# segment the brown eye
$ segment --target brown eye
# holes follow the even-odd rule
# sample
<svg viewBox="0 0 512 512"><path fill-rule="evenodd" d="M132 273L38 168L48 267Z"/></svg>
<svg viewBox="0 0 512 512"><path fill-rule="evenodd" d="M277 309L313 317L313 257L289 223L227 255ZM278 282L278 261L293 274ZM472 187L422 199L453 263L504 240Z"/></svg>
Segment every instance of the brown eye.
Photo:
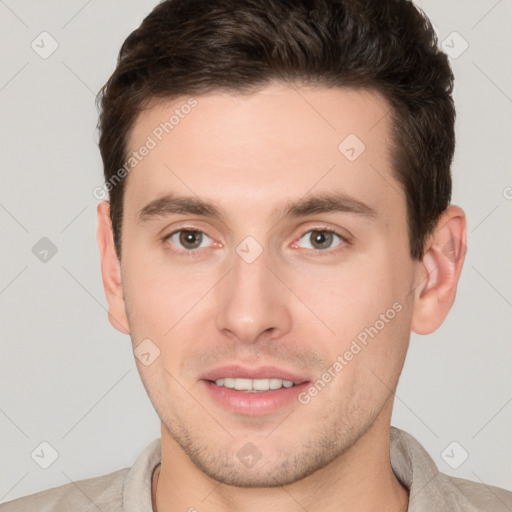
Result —
<svg viewBox="0 0 512 512"><path fill-rule="evenodd" d="M323 231L312 231L310 237L311 243L315 249L323 249L328 248L331 246L333 239L333 234L329 232Z"/></svg>
<svg viewBox="0 0 512 512"><path fill-rule="evenodd" d="M194 249L200 246L200 244L202 237L202 233L195 231L180 231L179 241L185 248Z"/></svg>
<svg viewBox="0 0 512 512"><path fill-rule="evenodd" d="M201 248L204 241L209 238L206 234L201 231L197 230L188 230L184 229L173 232L165 239L168 240L174 245L179 248L184 249L191 251L195 249Z"/></svg>
<svg viewBox="0 0 512 512"><path fill-rule="evenodd" d="M314 250L325 251L332 248L345 242L345 238L341 235L331 230L321 229L314 230L310 230L303 234L300 240L304 240L307 245L309 242L309 247L306 247ZM337 237L341 241L337 244L333 245Z"/></svg>

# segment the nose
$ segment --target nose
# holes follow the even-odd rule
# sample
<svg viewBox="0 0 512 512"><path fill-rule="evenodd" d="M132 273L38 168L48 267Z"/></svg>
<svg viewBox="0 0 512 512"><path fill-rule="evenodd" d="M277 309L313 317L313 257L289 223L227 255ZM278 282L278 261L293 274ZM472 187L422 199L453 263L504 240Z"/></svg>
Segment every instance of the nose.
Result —
<svg viewBox="0 0 512 512"><path fill-rule="evenodd" d="M235 339L241 343L250 344L257 342L262 336L277 338L288 332L291 327L291 314L292 294L285 284L282 274L276 264L271 262L265 250L253 261L248 263L240 254L235 254L232 269L216 290L217 299L216 327L222 333Z"/></svg>

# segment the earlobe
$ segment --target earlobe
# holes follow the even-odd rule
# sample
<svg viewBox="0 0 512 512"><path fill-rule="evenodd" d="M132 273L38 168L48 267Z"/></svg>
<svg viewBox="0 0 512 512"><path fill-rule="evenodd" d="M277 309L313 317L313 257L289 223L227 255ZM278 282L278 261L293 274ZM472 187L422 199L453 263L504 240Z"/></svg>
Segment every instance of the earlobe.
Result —
<svg viewBox="0 0 512 512"><path fill-rule="evenodd" d="M440 217L434 232L428 240L422 260L418 268L418 283L414 291L414 307L411 327L412 331L418 334L428 334L438 329L446 317L454 302L458 283L464 261L466 249L466 222L463 210L451 204Z"/></svg>
<svg viewBox="0 0 512 512"><path fill-rule="evenodd" d="M130 334L123 293L121 278L121 268L114 244L112 226L110 216L110 204L106 201L101 201L97 207L97 241L100 253L102 280L108 304L108 318L113 327L125 334Z"/></svg>

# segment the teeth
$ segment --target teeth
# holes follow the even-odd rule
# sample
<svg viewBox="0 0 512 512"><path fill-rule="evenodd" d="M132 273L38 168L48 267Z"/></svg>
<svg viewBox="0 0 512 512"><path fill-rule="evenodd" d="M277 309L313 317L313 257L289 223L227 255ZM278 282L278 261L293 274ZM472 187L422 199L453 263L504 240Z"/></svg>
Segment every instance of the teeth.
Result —
<svg viewBox="0 0 512 512"><path fill-rule="evenodd" d="M215 385L243 391L252 392L275 390L284 387L288 388L294 385L292 381L272 378L270 379L257 379L235 378L220 378L215 381Z"/></svg>

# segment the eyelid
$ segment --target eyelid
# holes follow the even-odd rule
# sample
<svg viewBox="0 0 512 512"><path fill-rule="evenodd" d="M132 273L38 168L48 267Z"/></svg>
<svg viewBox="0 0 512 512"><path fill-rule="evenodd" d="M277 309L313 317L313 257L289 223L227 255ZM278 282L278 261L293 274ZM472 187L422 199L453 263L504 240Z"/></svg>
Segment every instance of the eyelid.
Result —
<svg viewBox="0 0 512 512"><path fill-rule="evenodd" d="M299 238L302 238L306 234L313 231L334 233L345 241L350 241L351 237L349 233L344 230L343 229L320 224L316 224L311 227L309 227L303 231Z"/></svg>

